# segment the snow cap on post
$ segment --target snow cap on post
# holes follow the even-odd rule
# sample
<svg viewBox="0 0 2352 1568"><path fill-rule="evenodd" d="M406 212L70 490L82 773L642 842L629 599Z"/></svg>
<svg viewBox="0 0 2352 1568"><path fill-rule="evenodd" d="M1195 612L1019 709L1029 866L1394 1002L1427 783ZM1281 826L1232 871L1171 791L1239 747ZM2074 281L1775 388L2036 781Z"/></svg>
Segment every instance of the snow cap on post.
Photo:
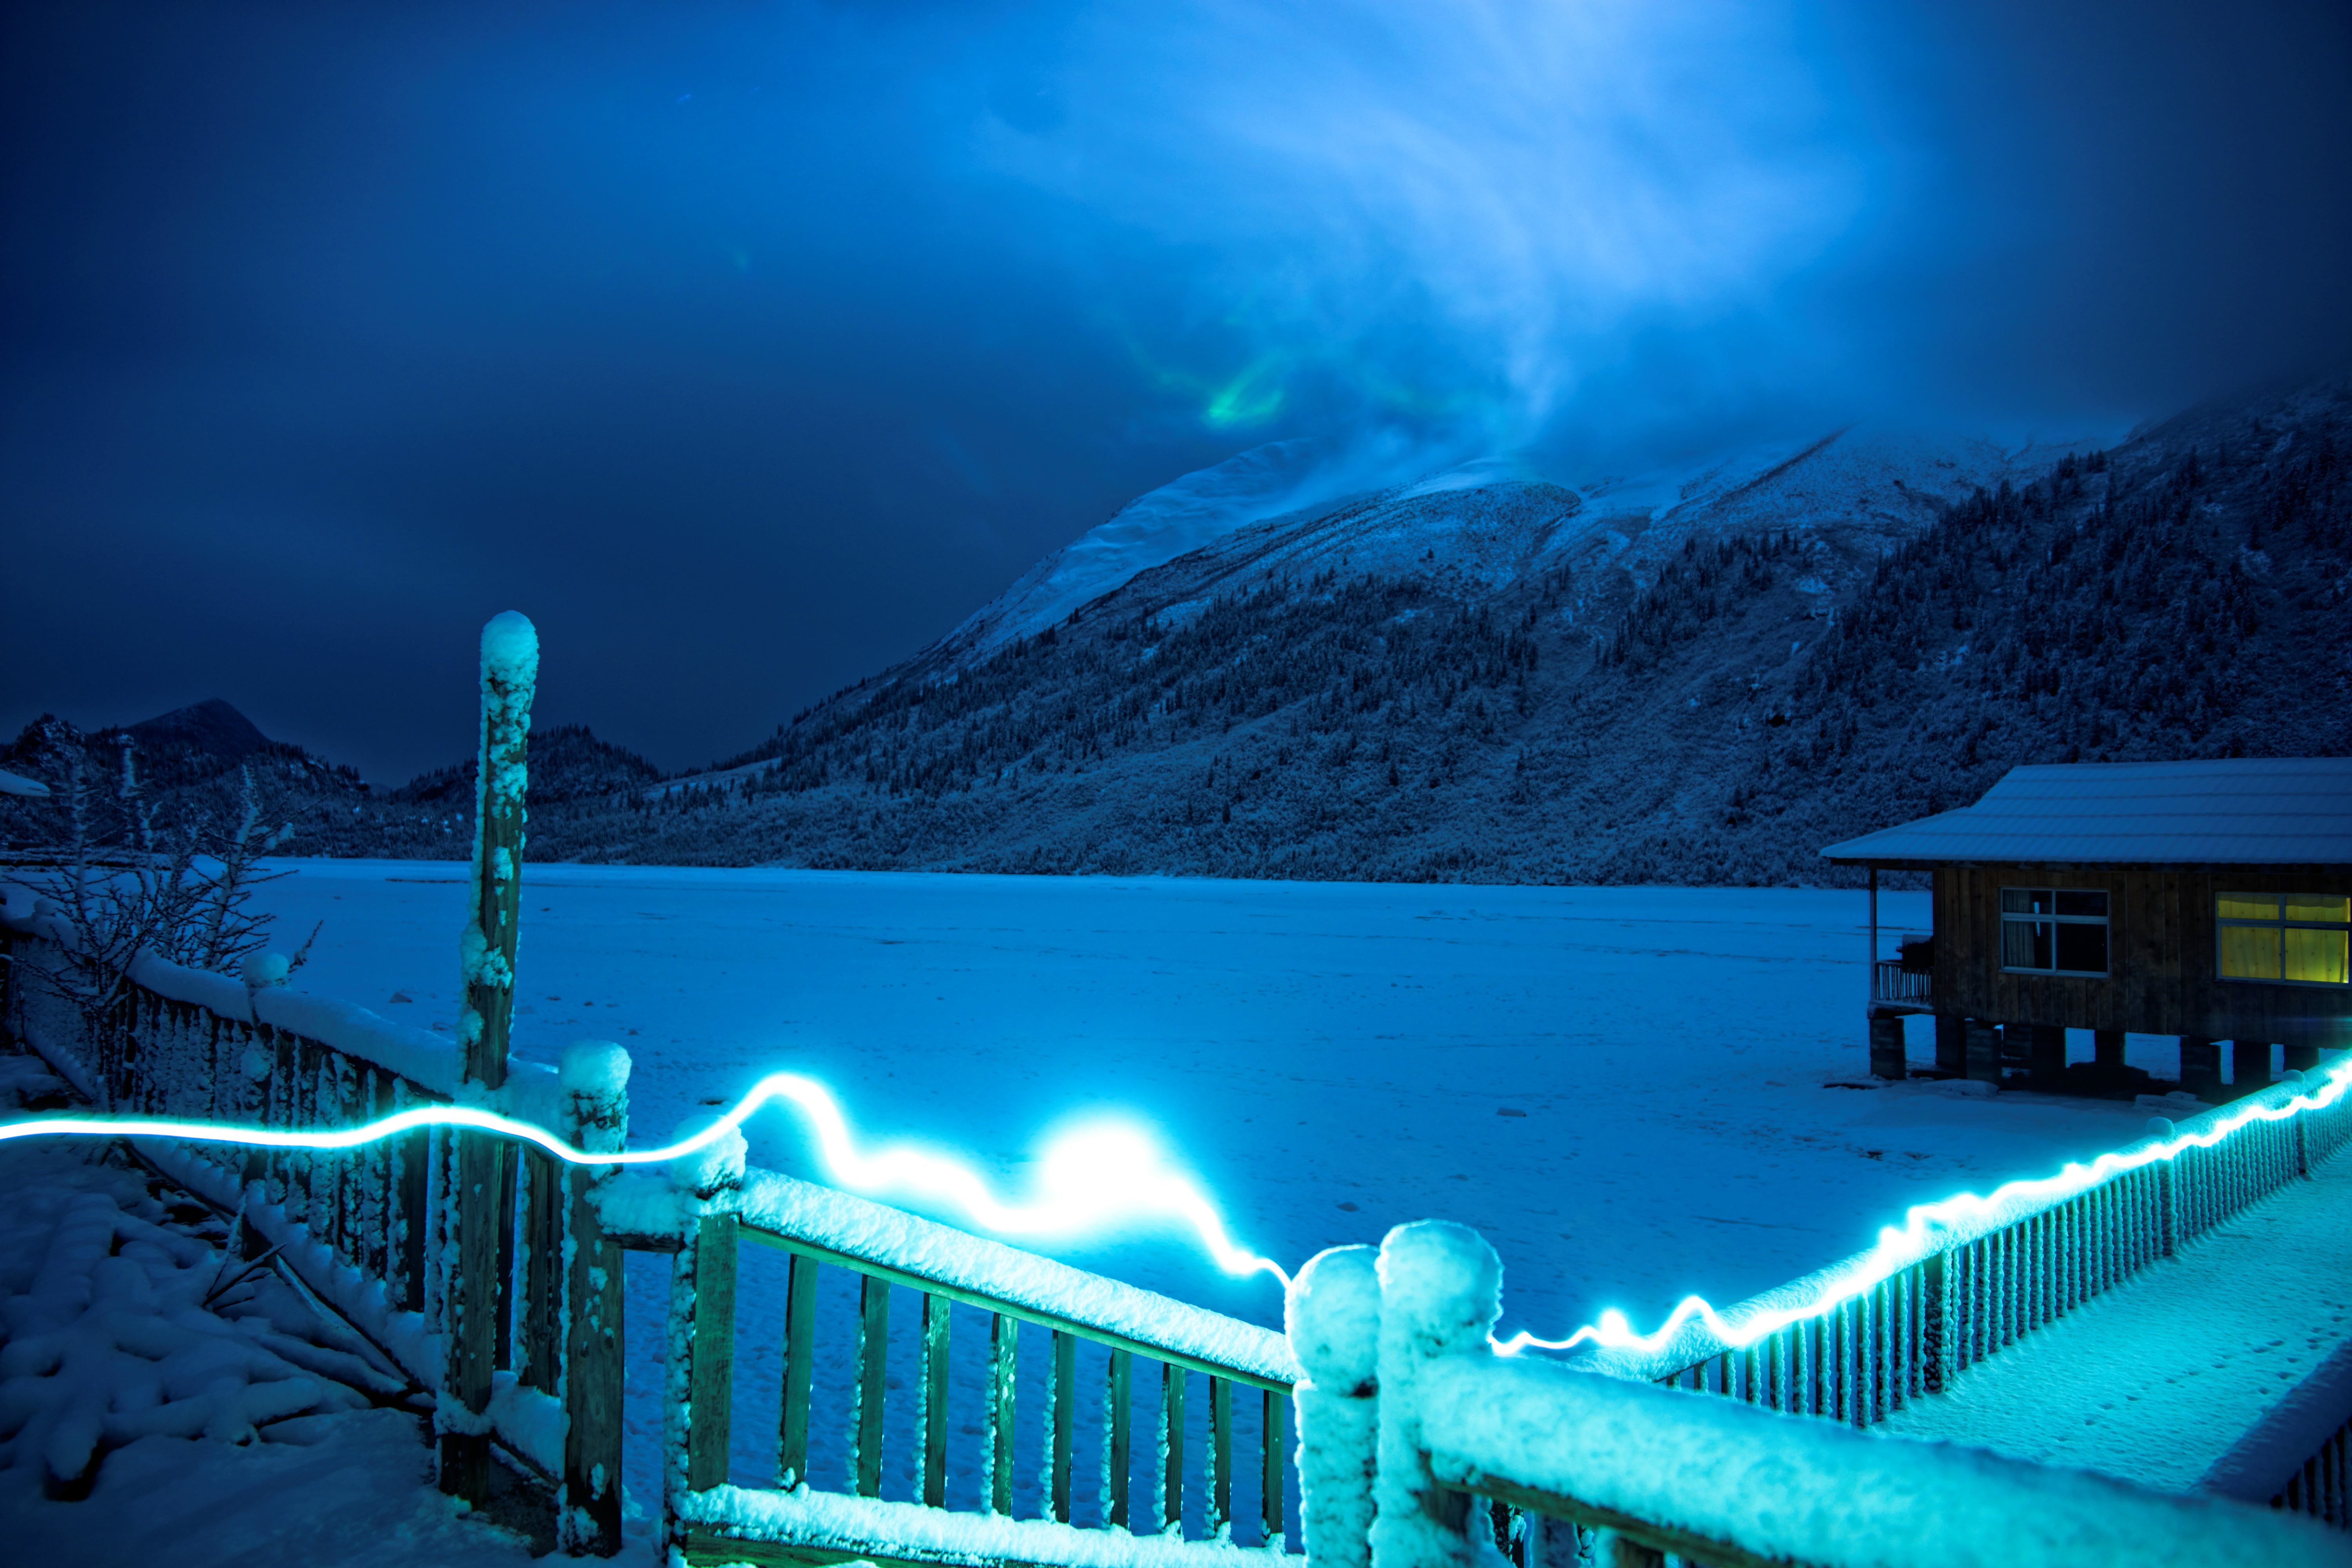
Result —
<svg viewBox="0 0 2352 1568"><path fill-rule="evenodd" d="M1295 1356L1315 1388L1361 1397L1375 1388L1381 1310L1381 1287L1374 1247L1358 1245L1328 1248L1308 1260L1293 1281L1286 1297L1285 1326Z"/></svg>
<svg viewBox="0 0 2352 1568"><path fill-rule="evenodd" d="M285 954L270 952L249 953L244 961L242 977L248 993L288 985L291 967L289 959Z"/></svg>
<svg viewBox="0 0 2352 1568"><path fill-rule="evenodd" d="M581 1041L566 1047L560 1061L559 1084L565 1097L565 1132L580 1148L592 1152L616 1152L625 1146L626 1132L626 1089L633 1063L625 1048L612 1041Z"/></svg>
<svg viewBox="0 0 2352 1568"><path fill-rule="evenodd" d="M1384 1348L1393 1333L1398 1345L1425 1358L1484 1350L1499 1312L1501 1265L1493 1248L1476 1231L1452 1222L1421 1221L1391 1229L1379 1251L1378 1274L1381 1288L1381 1338Z"/></svg>

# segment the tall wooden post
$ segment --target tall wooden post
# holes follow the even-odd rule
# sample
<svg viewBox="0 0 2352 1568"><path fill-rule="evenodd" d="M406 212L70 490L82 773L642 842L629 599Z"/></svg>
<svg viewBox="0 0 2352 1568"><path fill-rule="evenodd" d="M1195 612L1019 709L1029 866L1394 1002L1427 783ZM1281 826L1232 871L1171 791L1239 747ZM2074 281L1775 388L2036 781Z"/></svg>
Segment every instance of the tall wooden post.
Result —
<svg viewBox="0 0 2352 1568"><path fill-rule="evenodd" d="M466 1079L476 1094L497 1089L504 1083L510 1027L524 833L525 751L538 660L536 631L525 616L508 611L487 623L480 640L481 741L477 780L477 828L468 922L461 936L462 996L458 1037ZM490 1442L488 1412L499 1335L502 1233L512 1234L499 1211L512 1152L504 1139L457 1133L457 1257L448 1279L448 1368L439 1420L439 1479L442 1491L478 1506L488 1500Z"/></svg>

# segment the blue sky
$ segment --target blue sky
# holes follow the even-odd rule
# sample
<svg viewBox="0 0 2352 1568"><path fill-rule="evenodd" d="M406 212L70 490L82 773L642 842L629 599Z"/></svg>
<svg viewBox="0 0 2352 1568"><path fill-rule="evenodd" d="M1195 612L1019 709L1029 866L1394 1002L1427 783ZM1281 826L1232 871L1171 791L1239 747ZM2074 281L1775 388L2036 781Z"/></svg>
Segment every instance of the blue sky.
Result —
<svg viewBox="0 0 2352 1568"><path fill-rule="evenodd" d="M0 19L0 486L11 640L0 727L50 709L94 724L224 695L278 734L391 782L469 751L473 632L499 608L533 615L547 644L541 722L578 720L676 768L740 749L807 701L916 649L1139 491L1268 438L1375 437L1418 459L1527 446L1614 461L1870 415L1955 424L2130 421L2257 378L2343 363L2352 260L2352 26L2341 6L2279 4L1238 4L1066 5L35 3Z"/></svg>

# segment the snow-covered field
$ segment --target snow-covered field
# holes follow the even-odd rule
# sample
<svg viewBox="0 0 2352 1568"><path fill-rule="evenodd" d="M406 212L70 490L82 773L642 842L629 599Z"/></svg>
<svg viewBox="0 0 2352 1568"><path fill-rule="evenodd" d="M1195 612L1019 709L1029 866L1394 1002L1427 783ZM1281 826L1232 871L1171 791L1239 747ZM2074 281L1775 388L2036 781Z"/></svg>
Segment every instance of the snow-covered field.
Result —
<svg viewBox="0 0 2352 1568"><path fill-rule="evenodd" d="M1293 1268L1317 1250L1431 1215L1475 1225L1507 1263L1505 1329L1560 1335L1612 1305L1646 1325L1692 1290L1727 1303L1858 1250L1908 1205L2034 1173L2129 1139L2146 1121L2130 1104L1959 1095L1924 1082L1877 1090L1826 1086L1863 1075L1864 896L1803 889L1561 889L1048 879L554 866L527 871L516 1053L547 1062L578 1038L616 1038L633 1052L632 1141L643 1145L735 1096L764 1071L791 1068L832 1085L861 1137L954 1151L1015 1192L1035 1144L1066 1120L1113 1110L1149 1123L1217 1198L1238 1240ZM452 1020L465 886L457 865L303 861L263 893L287 947L325 921L299 984L424 1025ZM1181 1237L1164 1229L1028 1244L1069 1262L1273 1326L1281 1321L1276 1285L1223 1278ZM631 1278L632 1490L649 1502L661 1260L640 1258ZM751 1128L752 1163L821 1179L788 1111ZM746 1481L772 1437L755 1402L738 1405ZM1885 932L1926 929L1925 894L1882 895ZM746 1368L773 1353L747 1274ZM2133 1060L2169 1077L2171 1042L2133 1038Z"/></svg>

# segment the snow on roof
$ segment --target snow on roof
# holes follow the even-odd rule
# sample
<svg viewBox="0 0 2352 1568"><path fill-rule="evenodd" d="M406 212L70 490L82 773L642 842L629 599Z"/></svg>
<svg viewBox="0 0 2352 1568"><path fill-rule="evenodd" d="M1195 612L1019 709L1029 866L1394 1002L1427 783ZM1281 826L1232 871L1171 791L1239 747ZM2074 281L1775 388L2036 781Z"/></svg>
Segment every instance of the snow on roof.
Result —
<svg viewBox="0 0 2352 1568"><path fill-rule="evenodd" d="M2352 865L2352 757L2020 766L2007 774L1975 805L1827 847L1821 855L1839 863L1960 861L2071 864L2245 865Z"/></svg>

